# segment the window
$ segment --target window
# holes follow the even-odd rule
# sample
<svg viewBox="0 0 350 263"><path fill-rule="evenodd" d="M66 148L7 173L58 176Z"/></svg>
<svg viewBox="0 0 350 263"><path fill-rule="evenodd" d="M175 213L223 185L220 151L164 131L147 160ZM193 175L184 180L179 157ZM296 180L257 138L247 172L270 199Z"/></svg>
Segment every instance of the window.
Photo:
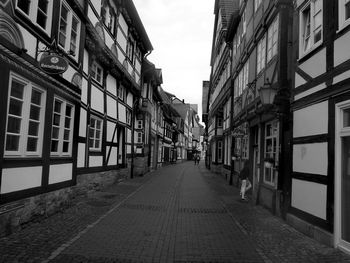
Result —
<svg viewBox="0 0 350 263"><path fill-rule="evenodd" d="M218 157L217 155L218 159L218 163L222 163L222 153L223 149L222 145L222 141L218 141L217 145Z"/></svg>
<svg viewBox="0 0 350 263"><path fill-rule="evenodd" d="M278 141L279 135L278 136L279 130L279 126L277 121L272 121L274 122L267 123L265 127L265 158L272 158L274 161L276 166L278 161L279 147L279 139ZM264 182L271 185L276 185L276 172L277 172L274 167L264 167Z"/></svg>
<svg viewBox="0 0 350 263"><path fill-rule="evenodd" d="M102 143L102 119L99 118L94 116L92 116L90 117L89 136L89 149L93 151L101 151Z"/></svg>
<svg viewBox="0 0 350 263"><path fill-rule="evenodd" d="M322 39L322 0L311 0L300 12L300 46L299 51L300 49L300 56L306 53L317 45L321 43Z"/></svg>
<svg viewBox="0 0 350 263"><path fill-rule="evenodd" d="M95 62L93 62L91 68L91 77L95 80L100 84L102 85L103 75L102 77L103 70L101 66L100 66Z"/></svg>
<svg viewBox="0 0 350 263"><path fill-rule="evenodd" d="M247 88L249 76L249 61L248 59L243 68L243 85L242 89L243 91Z"/></svg>
<svg viewBox="0 0 350 263"><path fill-rule="evenodd" d="M264 70L265 65L266 47L266 35L264 35L262 39L259 42L257 48L257 73L259 73L263 68Z"/></svg>
<svg viewBox="0 0 350 263"><path fill-rule="evenodd" d="M135 53L134 55L135 49L134 51L135 47L134 40L130 37L129 36L127 47L127 56L130 62L134 65L135 63Z"/></svg>
<svg viewBox="0 0 350 263"><path fill-rule="evenodd" d="M54 101L52 122L51 143L51 155L56 155L60 156L71 155L73 135L74 106L59 98L55 98Z"/></svg>
<svg viewBox="0 0 350 263"><path fill-rule="evenodd" d="M142 132L137 132L137 143L142 143L143 141L143 136Z"/></svg>
<svg viewBox="0 0 350 263"><path fill-rule="evenodd" d="M341 29L346 26L350 24L350 0L339 0L338 6L339 10L339 23L338 28Z"/></svg>
<svg viewBox="0 0 350 263"><path fill-rule="evenodd" d="M248 152L249 154L248 141L248 136L246 135L242 137L241 144L242 155L242 159L248 159L249 157Z"/></svg>
<svg viewBox="0 0 350 263"><path fill-rule="evenodd" d="M262 0L254 0L254 12L256 12L261 4L262 2Z"/></svg>
<svg viewBox="0 0 350 263"><path fill-rule="evenodd" d="M126 109L126 123L129 125L131 125L131 111L128 109Z"/></svg>
<svg viewBox="0 0 350 263"><path fill-rule="evenodd" d="M118 98L123 101L124 99L124 87L123 86L119 86L118 89Z"/></svg>
<svg viewBox="0 0 350 263"><path fill-rule="evenodd" d="M267 62L269 62L272 58L274 56L277 54L278 36L279 26L279 17L277 16L274 21L270 26L268 30L267 49Z"/></svg>
<svg viewBox="0 0 350 263"><path fill-rule="evenodd" d="M20 12L28 17L31 21L49 34L51 30L52 12L52 6L53 0L30 0L32 1L24 0L17 0L16 7L16 9L20 11Z"/></svg>
<svg viewBox="0 0 350 263"><path fill-rule="evenodd" d="M60 13L59 27L58 38L58 43L60 47L61 47L73 57L76 59L78 58L78 53L80 33L80 22L78 18L64 1L62 1Z"/></svg>
<svg viewBox="0 0 350 263"><path fill-rule="evenodd" d="M142 129L143 127L143 121L142 120L138 120L137 123L137 129Z"/></svg>
<svg viewBox="0 0 350 263"><path fill-rule="evenodd" d="M102 20L105 25L112 34L114 34L115 28L116 14L115 10L111 7L108 0L107 0L103 2L103 3L101 12Z"/></svg>
<svg viewBox="0 0 350 263"><path fill-rule="evenodd" d="M45 109L45 92L28 81L13 75L10 78L10 87L8 105L5 150L5 156L40 156L42 149L42 143Z"/></svg>
<svg viewBox="0 0 350 263"><path fill-rule="evenodd" d="M223 121L221 117L218 117L217 120L217 126L218 128L222 128L223 124Z"/></svg>

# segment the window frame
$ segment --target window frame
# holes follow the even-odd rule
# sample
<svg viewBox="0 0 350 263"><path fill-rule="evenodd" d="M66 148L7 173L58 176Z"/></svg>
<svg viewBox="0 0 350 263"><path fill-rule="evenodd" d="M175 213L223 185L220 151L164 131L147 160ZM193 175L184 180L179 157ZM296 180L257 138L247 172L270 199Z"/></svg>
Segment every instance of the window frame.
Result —
<svg viewBox="0 0 350 263"><path fill-rule="evenodd" d="M78 60L78 56L80 48L80 44L81 26L81 21L66 1L62 0L60 4L59 18L58 27L57 38L57 42L58 46L65 50L67 54L76 60ZM60 43L61 25L62 19L61 21L62 13L62 6L64 6L67 10L66 32L64 46ZM72 42L72 33L75 32L72 28L73 28L73 19L77 20L76 41L75 45L76 51L72 52L71 48Z"/></svg>
<svg viewBox="0 0 350 263"><path fill-rule="evenodd" d="M265 68L266 64L266 34L264 34L264 35L260 40L257 45L257 74L258 74Z"/></svg>
<svg viewBox="0 0 350 263"><path fill-rule="evenodd" d="M278 14L268 29L267 36L266 55L266 63L269 63L273 58L275 56L278 54L278 50L279 30L279 16Z"/></svg>
<svg viewBox="0 0 350 263"><path fill-rule="evenodd" d="M4 143L4 157L42 157L43 142L43 138L45 122L46 98L47 94L46 90L45 90L34 83L14 73L10 73L7 103L7 109L5 134ZM31 114L32 98L32 91L35 90L41 93L40 115L38 120L33 119L31 120L39 123L38 130L38 134L34 137L38 139L37 140L37 151L28 151L27 148L28 138L35 135L29 135L29 123L31 119L30 112ZM14 80L18 83L23 85L23 92L21 108L21 116L15 115L10 113L10 109L11 95L12 85ZM7 142L8 138L8 134L12 135L19 134L18 149L17 151L6 150ZM10 115L12 115L16 118L20 117L21 121L19 129L19 133L8 132L9 119ZM20 100L16 97L13 97L14 100ZM40 106L34 104L35 107Z"/></svg>
<svg viewBox="0 0 350 263"><path fill-rule="evenodd" d="M323 43L323 22L324 24L323 17L323 0L309 0L299 11L299 58L301 58L306 55L319 46ZM315 22L315 13L314 15L315 9L315 3L316 1L320 1L320 5L321 21L320 30L321 34L321 38L316 43L315 40L315 28L314 30ZM308 37L310 42L308 45L305 41L305 37L304 37L306 29L306 24L309 24L309 33ZM304 14L309 8L309 16L305 16ZM306 43L308 47L304 47Z"/></svg>
<svg viewBox="0 0 350 263"><path fill-rule="evenodd" d="M345 9L346 4L349 4L350 6L350 0L338 0L338 32L350 25L350 16L346 20L345 16L346 8Z"/></svg>
<svg viewBox="0 0 350 263"><path fill-rule="evenodd" d="M141 132L137 132L137 137L136 142L139 143L143 143L143 133Z"/></svg>
<svg viewBox="0 0 350 263"><path fill-rule="evenodd" d="M277 186L277 169L275 168L278 164L280 150L279 133L280 131L279 122L275 120L274 121L268 122L265 125L264 130L265 128L264 149L264 157L267 158L273 158L275 163L274 167L272 167L268 168L264 166L263 177L263 182L266 184L274 187ZM267 142L268 140L272 140L272 151L267 151ZM268 136L267 133L268 125L272 125L271 126L272 133ZM271 176L270 180L267 179L267 176ZM275 130L276 128L276 132L272 132Z"/></svg>
<svg viewBox="0 0 350 263"><path fill-rule="evenodd" d="M103 69L96 61L92 61L94 62L91 65L91 78L95 80L95 81L101 85L103 85ZM100 81L98 78L98 71L99 69L101 73L100 74Z"/></svg>
<svg viewBox="0 0 350 263"><path fill-rule="evenodd" d="M18 4L19 0L16 0L15 4L15 8L18 12L26 17L34 24L49 35L51 34L52 24L53 1L54 0L46 0L48 4L47 8L46 19L46 24L44 29L37 21L39 11L39 1L41 0L32 0L28 2L29 6L28 14L18 6Z"/></svg>
<svg viewBox="0 0 350 263"><path fill-rule="evenodd" d="M89 151L96 152L101 152L102 150L102 143L103 125L103 119L95 115L91 115L90 117L89 124L88 143ZM91 127L92 119L96 121L96 125L95 127ZM90 137L90 132L92 128L94 131L93 137ZM99 141L99 147L95 147L97 138ZM97 122L100 122L100 129L97 128ZM98 131L100 132L98 138L96 135L96 131ZM93 146L90 145L90 140L93 140Z"/></svg>
<svg viewBox="0 0 350 263"><path fill-rule="evenodd" d="M74 104L58 96L54 96L53 104L53 108L52 115L53 115L52 120L51 141L50 146L50 155L55 157L59 157L64 156L62 157L72 156L73 139L74 127L74 120L75 108ZM59 127L58 142L58 148L57 146L58 151L53 152L51 146L52 148L53 135L52 137L53 131L55 127ZM65 126L66 122L66 118L70 118L69 132L69 136L68 140L64 138L67 127ZM61 109L64 109L64 114L62 110L61 112L55 112L55 105L56 100L61 102L62 106L61 105ZM58 126L54 124L54 114L57 113L56 114L60 113L60 122L59 126ZM67 152L63 151L65 141L69 143L69 147ZM67 106L71 106L71 111L70 116L67 116Z"/></svg>

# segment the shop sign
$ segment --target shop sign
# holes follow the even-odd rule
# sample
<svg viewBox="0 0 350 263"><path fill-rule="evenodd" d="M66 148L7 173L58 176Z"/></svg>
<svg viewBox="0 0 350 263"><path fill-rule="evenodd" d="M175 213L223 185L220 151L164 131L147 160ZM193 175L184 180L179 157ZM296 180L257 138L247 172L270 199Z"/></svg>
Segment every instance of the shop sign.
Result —
<svg viewBox="0 0 350 263"><path fill-rule="evenodd" d="M61 56L55 53L50 53L52 54L44 54L40 60L39 63L41 69L45 72L49 74L60 74L65 72L68 68L68 62Z"/></svg>

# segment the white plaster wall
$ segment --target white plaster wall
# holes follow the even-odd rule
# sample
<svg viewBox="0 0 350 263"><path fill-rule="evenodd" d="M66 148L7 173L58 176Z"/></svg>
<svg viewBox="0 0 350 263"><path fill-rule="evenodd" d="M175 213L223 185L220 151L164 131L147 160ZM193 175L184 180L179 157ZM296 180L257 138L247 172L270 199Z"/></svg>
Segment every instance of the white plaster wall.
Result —
<svg viewBox="0 0 350 263"><path fill-rule="evenodd" d="M118 60L122 65L125 59L125 53L123 53L123 52L119 47L117 48L118 54Z"/></svg>
<svg viewBox="0 0 350 263"><path fill-rule="evenodd" d="M118 28L117 31L117 40L116 38L118 45L119 43L118 49L119 51L119 45L123 52L126 52L127 42L127 40L125 36L122 32L120 28ZM118 54L118 58L119 58L121 54L119 52Z"/></svg>
<svg viewBox="0 0 350 263"><path fill-rule="evenodd" d="M117 84L116 80L112 75L108 75L106 79L106 87L107 91L108 91L112 94L116 96L117 96Z"/></svg>
<svg viewBox="0 0 350 263"><path fill-rule="evenodd" d="M322 50L312 56L298 67L302 68L301 69L312 77L314 78L326 72L326 65L325 60L326 62L326 48L323 48Z"/></svg>
<svg viewBox="0 0 350 263"><path fill-rule="evenodd" d="M79 127L79 136L84 137L86 136L86 131L87 117L87 113L85 109L83 108L81 108L80 111L80 118L79 122L80 120Z"/></svg>
<svg viewBox="0 0 350 263"><path fill-rule="evenodd" d="M133 95L130 93L128 93L126 101L128 106L129 105L131 108L133 105Z"/></svg>
<svg viewBox="0 0 350 263"><path fill-rule="evenodd" d="M327 186L322 184L295 179L292 179L292 200L291 205L293 207L323 219L326 219L326 213L327 191Z"/></svg>
<svg viewBox="0 0 350 263"><path fill-rule="evenodd" d="M104 113L104 103L103 92L96 87L92 85L91 88L91 108L96 110L97 111L101 113Z"/></svg>
<svg viewBox="0 0 350 263"><path fill-rule="evenodd" d="M306 91L299 94L295 95L295 100L298 100L302 98L312 94L323 89L327 87L325 83L323 83L321 84L309 89Z"/></svg>
<svg viewBox="0 0 350 263"><path fill-rule="evenodd" d="M136 75L139 75L141 71L141 62L140 64L139 60L136 60L135 66L136 72L137 70Z"/></svg>
<svg viewBox="0 0 350 263"><path fill-rule="evenodd" d="M105 41L105 45L106 43L107 47L111 47L112 45L113 43L114 45L114 40L111 36L109 32L108 33L106 29L104 29Z"/></svg>
<svg viewBox="0 0 350 263"><path fill-rule="evenodd" d="M86 145L83 143L79 143L78 146L78 150L77 165L78 169L80 167L84 167L85 163L85 149Z"/></svg>
<svg viewBox="0 0 350 263"><path fill-rule="evenodd" d="M113 135L115 128L116 124L112 122L108 121L107 122L107 141L110 142L112 141ZM115 141L117 141L117 134L115 134L114 142Z"/></svg>
<svg viewBox="0 0 350 263"><path fill-rule="evenodd" d="M89 156L89 167L97 167L102 166L103 162L103 157L101 156Z"/></svg>
<svg viewBox="0 0 350 263"><path fill-rule="evenodd" d="M345 71L344 73L338 75L333 78L333 85L346 79L350 78L350 69L349 71Z"/></svg>
<svg viewBox="0 0 350 263"><path fill-rule="evenodd" d="M63 73L63 78L69 81L70 83L71 81L73 77L73 76L77 71L69 65L67 71Z"/></svg>
<svg viewBox="0 0 350 263"><path fill-rule="evenodd" d="M328 162L327 151L327 143L315 143L311 144L298 144L293 146L293 172L307 173L325 175L327 175Z"/></svg>
<svg viewBox="0 0 350 263"><path fill-rule="evenodd" d="M128 26L122 14L120 14L118 20L120 26L123 30L126 35L128 34Z"/></svg>
<svg viewBox="0 0 350 263"><path fill-rule="evenodd" d="M115 119L117 119L117 103L115 99L107 95L106 98L107 96L107 115Z"/></svg>
<svg viewBox="0 0 350 263"><path fill-rule="evenodd" d="M42 174L42 166L33 167L11 168L6 168L2 170L1 185L1 194L9 193L41 186Z"/></svg>
<svg viewBox="0 0 350 263"><path fill-rule="evenodd" d="M326 101L321 103L315 104L305 108L295 111L293 115L293 137L298 137L314 135L328 133L328 102Z"/></svg>
<svg viewBox="0 0 350 263"><path fill-rule="evenodd" d="M82 80L82 84L81 97L81 101L86 105L87 105L88 89L88 83L87 78L86 80L83 76Z"/></svg>
<svg viewBox="0 0 350 263"><path fill-rule="evenodd" d="M90 5L89 4L88 11L88 17L94 26L95 25L97 21L98 23L98 20L93 10L92 10ZM97 11L98 15L100 15L101 9L101 1L97 1L95 0L93 1L89 1L95 10Z"/></svg>
<svg viewBox="0 0 350 263"><path fill-rule="evenodd" d="M108 165L117 165L118 152L118 148L116 147L112 147L111 154L110 152L110 157L108 161ZM108 155L110 147L105 148L107 149L106 156Z"/></svg>
<svg viewBox="0 0 350 263"><path fill-rule="evenodd" d="M84 52L83 65L83 70L87 75L89 71L88 60L89 62L89 54L87 50L85 49L84 48Z"/></svg>
<svg viewBox="0 0 350 263"><path fill-rule="evenodd" d="M126 123L126 110L125 106L119 103L118 104L118 118L120 122Z"/></svg>
<svg viewBox="0 0 350 263"><path fill-rule="evenodd" d="M66 164L52 165L50 167L49 181L49 184L53 184L67 181L72 180L72 164L70 163Z"/></svg>
<svg viewBox="0 0 350 263"><path fill-rule="evenodd" d="M350 32L345 33L345 34L334 41L334 65L335 67L344 62L350 59L350 44L349 46L350 40Z"/></svg>
<svg viewBox="0 0 350 263"><path fill-rule="evenodd" d="M126 128L126 136L127 134L126 142L131 143L131 130L128 128Z"/></svg>
<svg viewBox="0 0 350 263"><path fill-rule="evenodd" d="M306 80L303 78L297 73L295 73L295 88L296 88L306 83Z"/></svg>
<svg viewBox="0 0 350 263"><path fill-rule="evenodd" d="M27 49L26 55L27 54L31 56L31 57L35 58L36 50L36 42L37 38L35 37L24 28L18 24L17 25L19 28L24 40L25 49Z"/></svg>
<svg viewBox="0 0 350 263"><path fill-rule="evenodd" d="M131 154L131 145L127 145L126 148L126 150L127 154Z"/></svg>

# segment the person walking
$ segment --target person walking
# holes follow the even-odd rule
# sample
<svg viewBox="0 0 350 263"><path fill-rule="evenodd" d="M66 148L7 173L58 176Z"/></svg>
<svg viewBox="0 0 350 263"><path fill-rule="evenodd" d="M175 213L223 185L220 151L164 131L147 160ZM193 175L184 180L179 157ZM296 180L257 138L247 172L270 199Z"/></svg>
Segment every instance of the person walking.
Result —
<svg viewBox="0 0 350 263"><path fill-rule="evenodd" d="M246 201L246 193L252 186L251 181L250 183L248 176L249 178L249 162L247 159L244 163L244 167L243 168L240 172L239 177L241 180L241 187L240 191L241 199L242 201Z"/></svg>

